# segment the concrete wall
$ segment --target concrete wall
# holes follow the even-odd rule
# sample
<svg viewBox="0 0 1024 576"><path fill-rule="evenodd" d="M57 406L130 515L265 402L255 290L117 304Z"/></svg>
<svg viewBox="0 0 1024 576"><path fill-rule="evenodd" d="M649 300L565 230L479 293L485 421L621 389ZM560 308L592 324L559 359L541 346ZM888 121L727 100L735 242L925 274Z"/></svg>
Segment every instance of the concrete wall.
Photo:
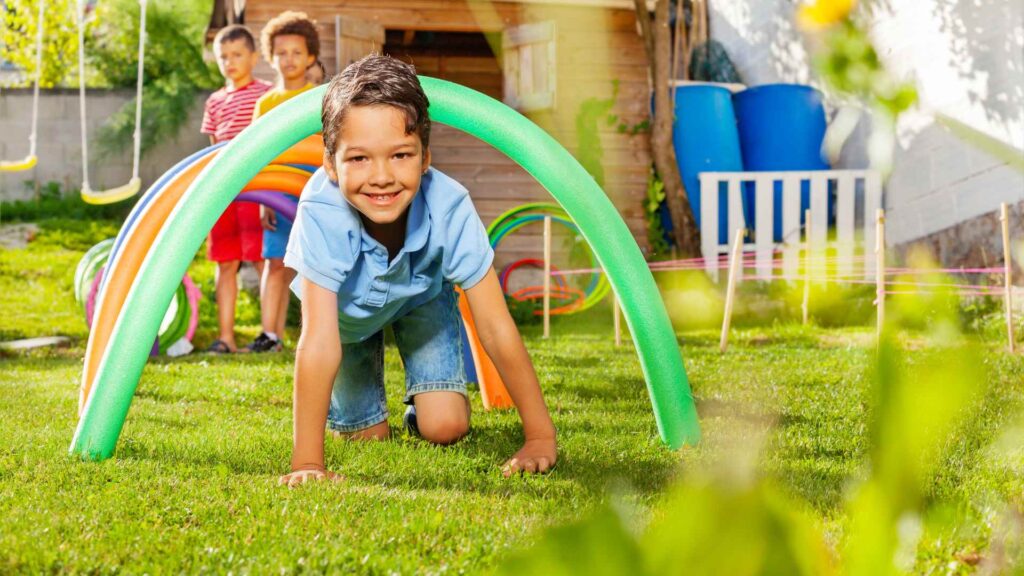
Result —
<svg viewBox="0 0 1024 576"><path fill-rule="evenodd" d="M25 181L38 181L41 185L54 180L68 188L77 189L82 180L80 134L79 103L77 90L58 89L41 91L37 152L40 161L33 171L0 173L0 200L32 198L33 185L26 186ZM96 141L96 134L106 119L134 97L133 90L88 90L87 106L90 164L90 185L96 190L125 184L131 176L132 150L130 140L124 151L114 156L105 158ZM165 142L143 155L140 170L144 186L151 183L176 162L209 143L208 137L199 133L204 95L199 96L183 127L175 139ZM0 158L19 159L27 155L32 113L32 93L30 89L3 90L0 99Z"/></svg>
<svg viewBox="0 0 1024 576"><path fill-rule="evenodd" d="M871 31L880 55L894 73L917 81L924 110L940 111L1019 149L1024 149L1024 4L1017 0L979 0L969 3L956 0L874 0ZM1024 201L1024 175L958 139L933 121L931 114L911 113L901 119L893 174L886 186L885 203L887 211L889 241L895 245L925 238L998 209L999 203ZM797 82L818 85L810 66L808 50L791 17L796 4L790 0L736 0L711 4L711 36L724 44L748 86L774 82ZM866 127L860 127L843 152L842 167L860 168L866 165L864 146ZM984 231L986 227L960 227L961 232ZM942 258L953 257L950 251L941 251ZM962 240L969 243L975 239L970 235Z"/></svg>

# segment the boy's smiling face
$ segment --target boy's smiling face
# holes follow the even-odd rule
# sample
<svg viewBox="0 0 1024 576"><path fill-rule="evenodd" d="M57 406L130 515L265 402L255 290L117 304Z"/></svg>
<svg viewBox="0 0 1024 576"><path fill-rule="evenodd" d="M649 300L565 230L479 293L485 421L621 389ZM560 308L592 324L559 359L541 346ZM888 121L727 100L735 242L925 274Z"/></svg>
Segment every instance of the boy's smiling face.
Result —
<svg viewBox="0 0 1024 576"><path fill-rule="evenodd" d="M330 178L337 183L346 200L361 213L371 228L380 228L400 221L419 189L421 178L431 163L429 148L424 149L418 133L406 133L406 115L401 109L387 105L352 106L345 115L339 134L337 150L334 158L324 157L324 168Z"/></svg>

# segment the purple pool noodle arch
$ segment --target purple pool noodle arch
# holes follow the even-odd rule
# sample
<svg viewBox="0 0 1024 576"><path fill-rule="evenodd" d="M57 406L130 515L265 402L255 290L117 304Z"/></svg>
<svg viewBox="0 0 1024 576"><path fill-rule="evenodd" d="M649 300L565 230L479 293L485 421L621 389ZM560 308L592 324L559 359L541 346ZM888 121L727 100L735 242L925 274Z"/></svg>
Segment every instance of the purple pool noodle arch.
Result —
<svg viewBox="0 0 1024 576"><path fill-rule="evenodd" d="M294 221L297 208L297 198L288 194L270 190L256 190L242 193L236 197L236 201L243 202L249 202L261 204L270 208L290 221Z"/></svg>

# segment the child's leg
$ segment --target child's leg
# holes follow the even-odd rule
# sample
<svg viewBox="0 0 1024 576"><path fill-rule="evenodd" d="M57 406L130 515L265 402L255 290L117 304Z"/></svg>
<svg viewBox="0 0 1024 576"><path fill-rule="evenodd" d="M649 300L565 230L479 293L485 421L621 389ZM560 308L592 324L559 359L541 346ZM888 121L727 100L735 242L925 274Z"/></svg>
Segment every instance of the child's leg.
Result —
<svg viewBox="0 0 1024 576"><path fill-rule="evenodd" d="M285 332L290 298L290 293L289 286L296 275L295 271L289 268L283 267L282 272L283 279L276 327L275 331L283 342Z"/></svg>
<svg viewBox="0 0 1024 576"><path fill-rule="evenodd" d="M277 214L275 230L266 229L262 230L262 254L265 259L266 264L261 285L261 320L263 332L276 334L279 339L283 339L288 295L288 285L291 279L288 274L288 269L284 268L283 262L292 225L290 221Z"/></svg>
<svg viewBox="0 0 1024 576"><path fill-rule="evenodd" d="M218 310L219 339L225 343L233 353L236 349L236 345L234 337L234 319L238 289L237 274L240 264L238 259L224 262L218 262L215 283L215 293Z"/></svg>
<svg viewBox="0 0 1024 576"><path fill-rule="evenodd" d="M243 255L236 205L231 203L211 229L208 241L208 258L218 264L215 279L215 296L218 312L219 339L232 352L237 351L234 336L234 318L238 288L237 275Z"/></svg>
<svg viewBox="0 0 1024 576"><path fill-rule="evenodd" d="M436 444L452 444L468 434L470 421L470 409L467 397L463 393L446 391L435 391L417 394L413 398L417 416L417 427L420 435L426 440Z"/></svg>
<svg viewBox="0 0 1024 576"><path fill-rule="evenodd" d="M388 413L384 389L383 370L383 332L379 332L362 342L342 344L342 362L333 386L327 424L329 430L337 436L353 439L386 439L389 434L387 419Z"/></svg>
<svg viewBox="0 0 1024 576"><path fill-rule="evenodd" d="M415 405L417 429L423 438L436 444L449 444L465 436L469 429L470 411L466 393L466 377L463 358L457 295L450 284L444 282L438 297L414 309L393 323L396 341L405 367L407 392L405 403Z"/></svg>
<svg viewBox="0 0 1024 576"><path fill-rule="evenodd" d="M283 258L270 258L265 261L261 287L261 318L262 330L266 333L275 333L279 338L283 338L284 317L287 310L288 288L288 269L283 266Z"/></svg>

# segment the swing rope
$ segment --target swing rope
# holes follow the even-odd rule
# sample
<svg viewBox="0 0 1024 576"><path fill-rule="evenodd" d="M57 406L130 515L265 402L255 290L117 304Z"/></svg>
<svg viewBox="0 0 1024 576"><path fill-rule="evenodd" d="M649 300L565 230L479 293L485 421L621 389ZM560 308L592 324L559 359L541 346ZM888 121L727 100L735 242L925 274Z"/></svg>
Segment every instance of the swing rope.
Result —
<svg viewBox="0 0 1024 576"><path fill-rule="evenodd" d="M29 138L29 153L24 159L12 161L0 161L0 172L6 172L23 171L31 169L37 164L37 137L38 117L42 63L42 44L44 24L44 13L45 0L39 0L37 21L35 71L35 80L33 93L32 120L32 126Z"/></svg>
<svg viewBox="0 0 1024 576"><path fill-rule="evenodd" d="M132 176L128 184L102 191L95 191L90 188L88 169L87 124L85 88L84 45L84 35L87 0L81 0L78 12L79 66L80 86L80 113L82 148L83 181L81 194L84 201L91 204L108 204L122 201L138 193L141 188L139 173L141 150L141 121L144 67L144 49L146 37L146 14L147 0L140 0L140 17L135 125L133 135L134 148Z"/></svg>

